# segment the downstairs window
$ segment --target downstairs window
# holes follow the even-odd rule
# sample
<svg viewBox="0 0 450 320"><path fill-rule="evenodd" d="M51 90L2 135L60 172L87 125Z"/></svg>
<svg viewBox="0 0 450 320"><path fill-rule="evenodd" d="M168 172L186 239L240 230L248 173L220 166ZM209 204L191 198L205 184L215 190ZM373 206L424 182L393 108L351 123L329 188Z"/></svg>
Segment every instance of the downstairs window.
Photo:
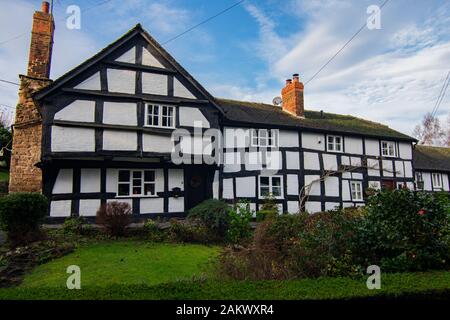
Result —
<svg viewBox="0 0 450 320"><path fill-rule="evenodd" d="M118 175L118 195L123 197L128 196L155 196L155 170L119 170Z"/></svg>

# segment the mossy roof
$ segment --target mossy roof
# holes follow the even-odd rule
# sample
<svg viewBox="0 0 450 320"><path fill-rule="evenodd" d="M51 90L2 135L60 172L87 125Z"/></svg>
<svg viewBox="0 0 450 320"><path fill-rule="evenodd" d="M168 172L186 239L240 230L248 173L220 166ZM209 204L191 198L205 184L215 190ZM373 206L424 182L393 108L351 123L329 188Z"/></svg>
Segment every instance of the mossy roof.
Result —
<svg viewBox="0 0 450 320"><path fill-rule="evenodd" d="M267 104L216 98L216 102L221 106L227 119L233 122L237 122L273 126L288 127L316 131L323 131L375 137L388 138L403 140L415 141L416 139L392 129L385 125L348 115L343 115L317 111L305 110L305 118L299 118L282 111L280 107Z"/></svg>
<svg viewBox="0 0 450 320"><path fill-rule="evenodd" d="M416 145L413 152L413 160L414 168L417 169L427 170L434 171L450 171L450 148L444 147L439 147L420 145Z"/></svg>

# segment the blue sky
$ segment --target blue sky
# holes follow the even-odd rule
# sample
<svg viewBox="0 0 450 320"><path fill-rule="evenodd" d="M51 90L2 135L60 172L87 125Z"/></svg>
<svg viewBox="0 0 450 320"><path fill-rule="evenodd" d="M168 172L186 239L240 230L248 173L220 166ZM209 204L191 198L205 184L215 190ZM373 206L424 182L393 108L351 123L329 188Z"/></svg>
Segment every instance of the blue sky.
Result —
<svg viewBox="0 0 450 320"><path fill-rule="evenodd" d="M302 80L306 81L358 30L368 17L366 10L368 6L385 2L380 0L246 0L245 2L206 24L164 46L183 66L215 96L271 103L272 98L279 95L285 79L298 72ZM337 58L312 81L305 86L305 102L306 108L353 115L384 123L409 135L426 111L431 111L450 66L450 2L442 0L390 0L381 11L381 30L363 30ZM163 42L238 1L235 0L113 0L92 8L106 0L54 0L56 27L52 74L52 78L56 78L98 51L139 22L159 41ZM41 6L39 0L17 0L2 3L0 37L0 78L16 81L18 73L24 73L26 69L32 13ZM65 27L66 8L73 3L81 7L81 30L70 30ZM0 103L14 106L17 101L17 87L0 83ZM450 109L450 94L446 94L438 113L444 122Z"/></svg>

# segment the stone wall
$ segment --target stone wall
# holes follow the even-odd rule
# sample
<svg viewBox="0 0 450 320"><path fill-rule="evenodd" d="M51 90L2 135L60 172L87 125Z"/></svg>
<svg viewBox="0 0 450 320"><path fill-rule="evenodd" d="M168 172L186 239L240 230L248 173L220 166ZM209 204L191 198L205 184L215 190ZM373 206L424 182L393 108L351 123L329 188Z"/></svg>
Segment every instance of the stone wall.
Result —
<svg viewBox="0 0 450 320"><path fill-rule="evenodd" d="M11 161L10 173L9 192L42 192L42 172L36 165L40 160L41 156L42 134L42 120L37 106L32 98L32 94L39 89L48 85L51 81L47 79L41 79L21 75L20 78L19 101L16 110L16 115L13 133L13 145Z"/></svg>

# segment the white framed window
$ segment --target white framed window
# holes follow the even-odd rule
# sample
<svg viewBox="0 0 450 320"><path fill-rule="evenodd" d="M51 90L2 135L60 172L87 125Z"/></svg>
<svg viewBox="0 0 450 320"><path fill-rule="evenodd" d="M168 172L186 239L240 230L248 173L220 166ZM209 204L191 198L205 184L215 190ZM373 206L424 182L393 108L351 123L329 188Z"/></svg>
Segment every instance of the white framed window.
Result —
<svg viewBox="0 0 450 320"><path fill-rule="evenodd" d="M262 198L270 196L270 195L275 198L283 198L283 188L282 190L283 182L283 177L281 176L260 176L259 179L259 197Z"/></svg>
<svg viewBox="0 0 450 320"><path fill-rule="evenodd" d="M162 105L154 104L146 104L145 109L145 125L150 126L166 128L175 128L175 107L171 106Z"/></svg>
<svg viewBox="0 0 450 320"><path fill-rule="evenodd" d="M442 175L439 173L432 173L432 182L433 188L442 188Z"/></svg>
<svg viewBox="0 0 450 320"><path fill-rule="evenodd" d="M381 141L381 152L382 156L389 157L395 157L396 155L396 146L395 142L391 141Z"/></svg>
<svg viewBox="0 0 450 320"><path fill-rule="evenodd" d="M117 197L151 196L156 196L155 187L155 170L118 170L118 190Z"/></svg>
<svg viewBox="0 0 450 320"><path fill-rule="evenodd" d="M422 172L417 172L415 173L416 183L416 188L419 190L423 190L424 188L424 182Z"/></svg>
<svg viewBox="0 0 450 320"><path fill-rule="evenodd" d="M327 150L330 151L337 152L341 152L343 151L342 144L343 139L342 136L339 136L327 135Z"/></svg>
<svg viewBox="0 0 450 320"><path fill-rule="evenodd" d="M277 129L251 129L251 146L254 147L278 147L279 130Z"/></svg>
<svg viewBox="0 0 450 320"><path fill-rule="evenodd" d="M355 201L362 201L363 199L363 191L362 182L360 181L350 181L352 200Z"/></svg>

